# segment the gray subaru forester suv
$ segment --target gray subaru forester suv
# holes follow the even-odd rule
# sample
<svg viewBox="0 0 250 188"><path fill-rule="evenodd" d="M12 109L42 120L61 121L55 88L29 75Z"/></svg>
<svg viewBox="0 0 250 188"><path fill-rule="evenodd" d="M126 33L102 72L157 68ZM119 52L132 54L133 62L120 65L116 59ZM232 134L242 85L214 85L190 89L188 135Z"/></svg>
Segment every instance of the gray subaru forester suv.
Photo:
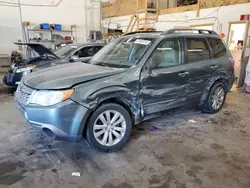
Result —
<svg viewBox="0 0 250 188"><path fill-rule="evenodd" d="M41 130L49 137L77 141L85 137L90 145L96 149L105 152L113 152L119 150L129 139L132 125L143 121L148 115L188 104L198 104L204 112L215 113L222 108L227 94L232 86L234 79L234 61L221 39L215 32L206 30L186 30L174 29L164 32L138 33L124 36L113 41L106 46L93 57L89 64L78 63L61 65L35 72L23 78L15 94L15 100L18 107L25 118L32 126Z"/></svg>

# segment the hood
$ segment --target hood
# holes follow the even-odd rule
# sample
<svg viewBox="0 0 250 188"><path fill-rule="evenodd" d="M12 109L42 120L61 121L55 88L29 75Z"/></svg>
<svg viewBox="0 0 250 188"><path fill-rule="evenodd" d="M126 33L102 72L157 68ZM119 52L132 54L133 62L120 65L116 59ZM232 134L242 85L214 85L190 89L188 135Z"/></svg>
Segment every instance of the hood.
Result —
<svg viewBox="0 0 250 188"><path fill-rule="evenodd" d="M67 61L64 59L55 59L57 60L53 60L48 62L40 61L37 65L36 63L36 68L32 70L34 71L32 72L37 71L47 68L54 66L63 64L68 63L73 64L71 63L75 63L76 62L71 62ZM86 58L81 58L81 62L84 63L89 63L89 60L92 58L90 57L84 57Z"/></svg>
<svg viewBox="0 0 250 188"><path fill-rule="evenodd" d="M37 71L47 68L58 65L59 64L67 63L69 62L64 62L64 60L62 59L54 59L56 60L46 61L40 61L40 62L36 64L36 68L32 71Z"/></svg>
<svg viewBox="0 0 250 188"><path fill-rule="evenodd" d="M35 51L41 56L46 55L44 54L55 56L53 57L60 58L57 56L50 50L44 46L40 44L32 43L15 43L13 44L22 45L26 45L33 49Z"/></svg>
<svg viewBox="0 0 250 188"><path fill-rule="evenodd" d="M105 77L124 72L127 70L125 69L120 69L105 67L77 62L76 63L69 64L71 63L51 67L51 68L46 69L32 73L24 77L22 81L26 85L35 89L41 90L52 89L63 89L70 88L75 85L77 84L86 82L92 80Z"/></svg>

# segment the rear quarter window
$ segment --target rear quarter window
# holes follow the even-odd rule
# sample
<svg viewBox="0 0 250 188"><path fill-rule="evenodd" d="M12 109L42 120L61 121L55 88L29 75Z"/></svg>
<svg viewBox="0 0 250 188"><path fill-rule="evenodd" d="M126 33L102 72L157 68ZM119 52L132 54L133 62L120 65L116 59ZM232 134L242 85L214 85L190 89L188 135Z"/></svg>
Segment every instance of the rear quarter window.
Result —
<svg viewBox="0 0 250 188"><path fill-rule="evenodd" d="M227 54L227 50L224 44L221 40L221 39L212 38L208 38L208 40L212 49L212 53L214 58L219 58L226 55Z"/></svg>

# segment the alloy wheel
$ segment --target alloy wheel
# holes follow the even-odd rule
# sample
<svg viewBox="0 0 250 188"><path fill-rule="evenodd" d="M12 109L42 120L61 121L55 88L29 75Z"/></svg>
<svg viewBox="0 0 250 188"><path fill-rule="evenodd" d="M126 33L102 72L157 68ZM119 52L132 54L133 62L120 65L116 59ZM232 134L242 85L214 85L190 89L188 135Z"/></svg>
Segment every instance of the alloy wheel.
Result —
<svg viewBox="0 0 250 188"><path fill-rule="evenodd" d="M111 146L115 145L121 141L125 134L126 130L126 123L125 119L122 114L117 111L113 110L107 110L100 114L95 121L93 128L93 131L95 139L102 145L105 146Z"/></svg>
<svg viewBox="0 0 250 188"><path fill-rule="evenodd" d="M212 106L214 110L218 110L222 105L224 100L225 94L225 92L223 88L221 87L219 87L215 89L212 95Z"/></svg>

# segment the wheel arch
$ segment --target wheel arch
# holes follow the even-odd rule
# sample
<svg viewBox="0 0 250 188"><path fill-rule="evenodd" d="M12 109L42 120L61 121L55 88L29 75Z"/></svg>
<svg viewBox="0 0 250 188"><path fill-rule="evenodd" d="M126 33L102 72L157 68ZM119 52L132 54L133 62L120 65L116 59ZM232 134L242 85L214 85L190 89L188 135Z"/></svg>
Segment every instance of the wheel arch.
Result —
<svg viewBox="0 0 250 188"><path fill-rule="evenodd" d="M126 109L130 116L133 124L139 120L140 118L141 113L140 109L140 105L137 101L133 94L129 92L123 88L111 87L113 88L105 88L104 90L100 90L91 96L91 99L93 96L96 100L88 104L91 110L91 111L87 118L86 125L89 120L89 119L95 110L104 104L110 103L114 103L120 105L124 108ZM86 133L87 126L84 125L83 132L83 137L84 135L85 137Z"/></svg>
<svg viewBox="0 0 250 188"><path fill-rule="evenodd" d="M228 92L230 89L231 84L230 81L229 76L224 72L220 72L216 77L212 77L212 80L211 78L206 86L201 98L200 102L200 106L204 105L206 101L208 96L211 89L214 85L215 84L219 82L219 83L223 83L223 84L226 88Z"/></svg>

